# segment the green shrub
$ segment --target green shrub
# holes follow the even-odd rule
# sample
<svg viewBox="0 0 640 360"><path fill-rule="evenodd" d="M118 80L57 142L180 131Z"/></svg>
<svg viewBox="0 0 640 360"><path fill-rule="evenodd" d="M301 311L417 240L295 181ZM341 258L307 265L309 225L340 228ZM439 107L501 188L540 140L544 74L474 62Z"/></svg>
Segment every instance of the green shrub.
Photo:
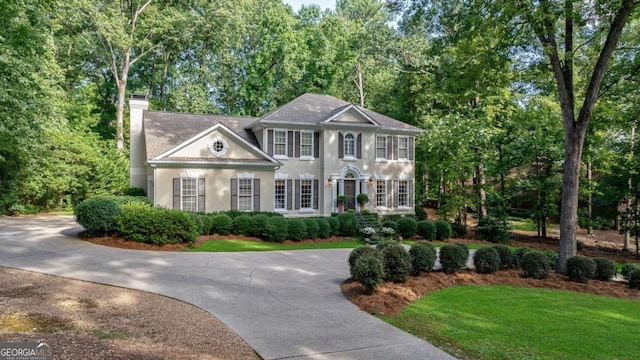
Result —
<svg viewBox="0 0 640 360"><path fill-rule="evenodd" d="M119 233L124 238L135 241L159 245L170 243L192 243L196 238L198 234L198 229L195 220L186 212L170 209L151 208L147 206L138 204L123 205L121 212L117 218Z"/></svg>
<svg viewBox="0 0 640 360"><path fill-rule="evenodd" d="M449 222L443 220L439 220L434 223L436 235L435 236L437 240L446 240L452 237L452 231L451 226Z"/></svg>
<svg viewBox="0 0 640 360"><path fill-rule="evenodd" d="M424 209L424 207L418 204L417 203L414 209L415 209L415 217L417 221L427 220L427 214Z"/></svg>
<svg viewBox="0 0 640 360"><path fill-rule="evenodd" d="M405 283L411 271L412 261L411 257L401 244L397 244L389 245L382 250L384 274L385 281L390 281L396 283Z"/></svg>
<svg viewBox="0 0 640 360"><path fill-rule="evenodd" d="M131 187L126 189L123 191L123 194L127 196L146 197L147 195L145 190L141 188L135 187Z"/></svg>
<svg viewBox="0 0 640 360"><path fill-rule="evenodd" d="M547 250L543 251L547 257L550 269L553 270L555 270L558 260L558 253L554 251L550 250Z"/></svg>
<svg viewBox="0 0 640 360"><path fill-rule="evenodd" d="M488 274L497 272L500 268L500 257L498 253L494 248L490 247L486 247L476 250L473 259L476 272L484 274Z"/></svg>
<svg viewBox="0 0 640 360"><path fill-rule="evenodd" d="M288 221L288 239L295 241L300 241L304 239L307 235L307 231L306 226L303 220L298 218L290 218L286 221Z"/></svg>
<svg viewBox="0 0 640 360"><path fill-rule="evenodd" d="M354 213L348 212L338 214L337 218L340 224L340 235L345 236L356 236L358 232L359 228L357 219Z"/></svg>
<svg viewBox="0 0 640 360"><path fill-rule="evenodd" d="M604 258L593 259L596 265L596 270L594 278L603 281L611 281L617 273L617 266L612 260Z"/></svg>
<svg viewBox="0 0 640 360"><path fill-rule="evenodd" d="M356 248L351 251L348 260L349 265L350 269L350 273L355 280L354 271L355 264L358 258L366 254L373 254L377 256L382 260L382 253L376 249L368 245L364 245Z"/></svg>
<svg viewBox="0 0 640 360"><path fill-rule="evenodd" d="M525 254L534 250L528 247L519 247L521 248L517 248L514 252L514 268L518 269L522 269L522 259Z"/></svg>
<svg viewBox="0 0 640 360"><path fill-rule="evenodd" d="M336 236L340 235L340 222L337 217L333 216L325 218L329 224L331 228L331 236Z"/></svg>
<svg viewBox="0 0 640 360"><path fill-rule="evenodd" d="M576 247L577 251L581 251L584 250L585 245L584 244L582 241L578 240L576 243Z"/></svg>
<svg viewBox="0 0 640 360"><path fill-rule="evenodd" d="M324 218L318 218L314 219L316 220L318 227L318 235L321 239L325 239L331 237L331 228L329 222Z"/></svg>
<svg viewBox="0 0 640 360"><path fill-rule="evenodd" d="M432 271L437 257L436 251L434 247L431 243L424 241L418 241L413 244L410 249L409 253L411 257L412 267L412 273L416 275Z"/></svg>
<svg viewBox="0 0 640 360"><path fill-rule="evenodd" d="M549 277L549 270L550 270L547 257L543 252L537 251L526 251L523 255L520 263L521 267L524 272L524 277L529 277L537 279L545 279Z"/></svg>
<svg viewBox="0 0 640 360"><path fill-rule="evenodd" d="M230 235L233 229L233 223L232 219L228 216L224 214L217 214L212 216L211 221L212 219L212 224L210 232L212 234L225 235Z"/></svg>
<svg viewBox="0 0 640 360"><path fill-rule="evenodd" d="M303 221L305 224L306 229L307 233L306 238L309 239L317 239L319 236L319 226L315 218L304 218Z"/></svg>
<svg viewBox="0 0 640 360"><path fill-rule="evenodd" d="M418 225L418 235L425 240L426 240L430 241L435 239L436 231L434 223L429 221L423 220L418 222L417 227Z"/></svg>
<svg viewBox="0 0 640 360"><path fill-rule="evenodd" d="M264 240L268 240L269 236L267 229L267 223L270 217L265 214L258 214L251 216L251 225L250 236L256 237Z"/></svg>
<svg viewBox="0 0 640 360"><path fill-rule="evenodd" d="M511 227L509 223L506 218L501 218L493 216L488 216L483 218L478 221L476 232L479 238L496 243L498 242L503 243L509 241L511 236Z"/></svg>
<svg viewBox="0 0 640 360"><path fill-rule="evenodd" d="M150 207L152 206L151 200L145 196L107 196L106 198L111 200L115 203L120 206L130 204L134 204L146 205Z"/></svg>
<svg viewBox="0 0 640 360"><path fill-rule="evenodd" d="M287 238L288 234L288 222L286 218L277 216L273 216L268 218L266 225L266 232L265 230L266 240L276 242L283 242Z"/></svg>
<svg viewBox="0 0 640 360"><path fill-rule="evenodd" d="M500 269L503 270L513 269L516 268L516 263L515 257L512 251L508 246L504 245L495 245L491 247L498 253L500 260Z"/></svg>
<svg viewBox="0 0 640 360"><path fill-rule="evenodd" d="M640 268L636 268L636 269L631 270L628 276L629 287L640 290Z"/></svg>
<svg viewBox="0 0 640 360"><path fill-rule="evenodd" d="M380 251L383 251L386 247L394 245L398 244L396 243L398 242L391 240L380 240L376 246L376 249Z"/></svg>
<svg viewBox="0 0 640 360"><path fill-rule="evenodd" d="M469 258L470 252L468 245L464 243L455 243L453 244L459 247L464 251L465 257L464 262L461 266L466 267L466 263L468 258Z"/></svg>
<svg viewBox="0 0 640 360"><path fill-rule="evenodd" d="M354 264L354 269L352 273L352 277L363 285L366 294L374 294L377 284L382 283L384 278L384 272L383 263L380 257L373 254L365 254L358 257Z"/></svg>
<svg viewBox="0 0 640 360"><path fill-rule="evenodd" d="M581 256L573 256L567 259L567 274L571 280L583 283L588 283L589 279L595 278L596 266L595 262L591 259L587 257Z"/></svg>
<svg viewBox="0 0 640 360"><path fill-rule="evenodd" d="M453 236L460 238L463 238L467 233L467 227L464 225L460 223L455 222L450 224L452 230Z"/></svg>
<svg viewBox="0 0 640 360"><path fill-rule="evenodd" d="M622 266L620 273L622 277L626 280L629 280L629 276L632 271L636 269L640 269L640 264L634 263L627 263Z"/></svg>
<svg viewBox="0 0 640 360"><path fill-rule="evenodd" d="M382 227L386 227L391 228L396 232L397 235L398 231L398 224L396 221L390 220L386 220L384 221L383 222Z"/></svg>
<svg viewBox="0 0 640 360"><path fill-rule="evenodd" d="M86 200L77 205L74 210L76 221L86 229L88 235L93 236L111 235L118 229L117 218L121 210L119 205L111 199L107 198L101 198L97 197Z"/></svg>
<svg viewBox="0 0 640 360"><path fill-rule="evenodd" d="M198 231L199 235L208 235L211 229L212 223L210 216L208 214L193 212L189 212L190 215L196 224Z"/></svg>
<svg viewBox="0 0 640 360"><path fill-rule="evenodd" d="M463 248L454 244L447 244L440 248L439 260L442 266L442 270L449 275L465 268L467 257L465 253Z"/></svg>
<svg viewBox="0 0 640 360"><path fill-rule="evenodd" d="M233 218L233 224L234 234L248 236L252 236L253 232L253 224L252 217L246 214L242 214Z"/></svg>
<svg viewBox="0 0 640 360"><path fill-rule="evenodd" d="M398 234L402 236L403 238L408 239L414 237L417 233L418 229L417 227L417 223L415 219L411 217L404 217L399 220L398 225Z"/></svg>

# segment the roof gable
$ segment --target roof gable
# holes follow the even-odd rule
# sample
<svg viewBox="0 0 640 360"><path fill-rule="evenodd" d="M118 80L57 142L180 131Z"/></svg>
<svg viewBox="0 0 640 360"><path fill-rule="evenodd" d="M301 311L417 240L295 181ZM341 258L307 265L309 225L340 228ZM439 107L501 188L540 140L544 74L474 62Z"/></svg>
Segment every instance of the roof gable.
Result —
<svg viewBox="0 0 640 360"><path fill-rule="evenodd" d="M334 111L335 114L331 114L323 123L342 123L351 125L355 124L380 126L377 122L353 104L347 105Z"/></svg>

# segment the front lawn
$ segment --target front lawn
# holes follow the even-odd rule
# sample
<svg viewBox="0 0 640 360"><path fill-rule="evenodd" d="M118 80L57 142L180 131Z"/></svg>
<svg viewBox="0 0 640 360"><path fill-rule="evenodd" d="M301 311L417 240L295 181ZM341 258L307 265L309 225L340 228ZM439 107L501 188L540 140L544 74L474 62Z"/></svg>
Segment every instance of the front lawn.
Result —
<svg viewBox="0 0 640 360"><path fill-rule="evenodd" d="M640 344L636 334L640 326L640 302L609 297L535 288L500 286L459 286L432 293L407 307L395 317L381 316L384 321L427 340L459 357L463 355L479 359L636 359L640 353Z"/></svg>
<svg viewBox="0 0 640 360"><path fill-rule="evenodd" d="M237 240L209 240L193 248L186 250L197 252L230 252L253 251L267 251L290 250L325 249L354 248L362 245L362 243L356 240L346 240L334 242L314 243L290 243L284 244L280 243Z"/></svg>

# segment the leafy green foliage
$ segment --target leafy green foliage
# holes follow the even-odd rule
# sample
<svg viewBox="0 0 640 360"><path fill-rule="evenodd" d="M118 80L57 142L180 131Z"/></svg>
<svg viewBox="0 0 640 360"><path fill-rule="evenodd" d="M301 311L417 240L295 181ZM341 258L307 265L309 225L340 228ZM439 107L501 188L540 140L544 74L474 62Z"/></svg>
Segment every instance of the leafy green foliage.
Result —
<svg viewBox="0 0 640 360"><path fill-rule="evenodd" d="M307 233L306 238L311 239L317 239L319 236L319 227L318 223L315 218L304 218L303 221L304 221Z"/></svg>
<svg viewBox="0 0 640 360"><path fill-rule="evenodd" d="M398 224L396 221L390 220L384 220L382 224L382 227L386 227L394 229L395 232L398 233Z"/></svg>
<svg viewBox="0 0 640 360"><path fill-rule="evenodd" d="M76 220L79 224L86 228L89 235L96 236L108 235L112 234L118 229L117 218L121 210L119 205L112 199L106 198L92 198L77 205L74 209Z"/></svg>
<svg viewBox="0 0 640 360"><path fill-rule="evenodd" d="M146 243L160 245L171 243L179 243L188 244L194 242L198 234L197 224L189 213L182 211L170 209L153 208L138 204L123 205L117 220L118 230L118 234L126 239Z"/></svg>
<svg viewBox="0 0 640 360"><path fill-rule="evenodd" d="M366 294L374 294L377 284L382 283L384 279L384 272L383 263L380 257L372 253L368 253L357 257L353 266L352 277L363 285Z"/></svg>
<svg viewBox="0 0 640 360"><path fill-rule="evenodd" d="M196 224L198 231L199 235L206 235L210 234L212 226L212 221L210 215L202 213L191 212L190 215Z"/></svg>
<svg viewBox="0 0 640 360"><path fill-rule="evenodd" d="M289 223L286 218L278 216L273 216L268 218L266 225L265 232L265 240L277 242L283 242L288 236L288 227Z"/></svg>
<svg viewBox="0 0 640 360"><path fill-rule="evenodd" d="M245 214L243 214L233 218L233 233L237 235L251 236L253 232L253 225L252 216Z"/></svg>
<svg viewBox="0 0 640 360"><path fill-rule="evenodd" d="M547 257L550 268L550 269L555 270L558 260L558 254L556 251L548 250L544 250L543 252Z"/></svg>
<svg viewBox="0 0 640 360"><path fill-rule="evenodd" d="M625 280L629 280L629 276L632 271L636 269L640 269L640 264L634 263L625 263L622 267L620 273Z"/></svg>
<svg viewBox="0 0 640 360"><path fill-rule="evenodd" d="M480 238L489 241L496 243L504 243L510 240L511 233L510 232L511 228L506 218L502 218L493 216L488 216L479 220L476 232Z"/></svg>
<svg viewBox="0 0 640 360"><path fill-rule="evenodd" d="M522 256L520 263L521 268L524 272L524 277L529 277L537 279L545 279L549 277L549 271L550 269L547 257L543 252L537 251L526 251Z"/></svg>
<svg viewBox="0 0 640 360"><path fill-rule="evenodd" d="M327 219L323 218L315 218L316 221L318 225L318 235L321 239L325 239L331 237L331 227Z"/></svg>
<svg viewBox="0 0 640 360"><path fill-rule="evenodd" d="M636 268L636 269L631 270L628 276L628 281L630 289L631 288L640 290L640 269Z"/></svg>
<svg viewBox="0 0 640 360"><path fill-rule="evenodd" d="M338 236L340 233L340 222L337 217L331 216L332 217L327 217L326 220L329 224L331 228L331 235L334 236Z"/></svg>
<svg viewBox="0 0 640 360"><path fill-rule="evenodd" d="M446 240L450 238L451 238L452 234L451 224L448 222L443 220L439 220L434 223L436 236L435 234L437 240Z"/></svg>
<svg viewBox="0 0 640 360"><path fill-rule="evenodd" d="M592 259L582 256L574 256L567 259L567 274L571 280L584 283L588 283L589 279L595 278L596 267L597 268L595 263Z"/></svg>
<svg viewBox="0 0 640 360"><path fill-rule="evenodd" d="M442 266L442 270L449 275L465 268L467 257L463 248L454 244L447 244L440 248L439 257L440 262Z"/></svg>
<svg viewBox="0 0 640 360"><path fill-rule="evenodd" d="M409 253L411 257L412 267L412 273L416 275L432 271L436 261L437 257L436 251L434 247L431 243L423 241L418 241L413 244L409 249Z"/></svg>
<svg viewBox="0 0 640 360"><path fill-rule="evenodd" d="M405 283L412 269L412 258L402 245L396 243L388 246L382 250L384 274L384 280L399 283Z"/></svg>
<svg viewBox="0 0 640 360"><path fill-rule="evenodd" d="M337 218L340 224L340 235L345 236L356 236L359 228L357 219L354 214L349 212L338 214Z"/></svg>
<svg viewBox="0 0 640 360"><path fill-rule="evenodd" d="M257 237L264 240L268 239L270 235L267 229L267 225L269 218L266 214L257 214L252 216L251 217L251 225L250 236Z"/></svg>
<svg viewBox="0 0 640 360"><path fill-rule="evenodd" d="M521 247L514 250L514 265L516 269L522 269L522 261L525 254L534 250L528 247Z"/></svg>
<svg viewBox="0 0 640 360"><path fill-rule="evenodd" d="M307 231L305 223L302 219L296 218L287 218L288 224L288 239L295 241L300 241L305 239L307 235Z"/></svg>
<svg viewBox="0 0 640 360"><path fill-rule="evenodd" d="M364 245L356 248L350 252L348 259L350 270L350 274L353 276L355 264L358 258L366 254L373 254L379 257L382 261L382 253L378 250L368 245Z"/></svg>
<svg viewBox="0 0 640 360"><path fill-rule="evenodd" d="M418 230L417 223L415 219L411 217L402 217L398 222L398 233L406 239L410 239L416 235Z"/></svg>
<svg viewBox="0 0 640 360"><path fill-rule="evenodd" d="M498 253L500 261L500 270L505 270L517 268L516 260L514 255L512 251L508 246L504 245L495 245L491 247Z"/></svg>
<svg viewBox="0 0 640 360"><path fill-rule="evenodd" d="M426 240L430 241L435 239L436 231L434 223L426 220L422 220L417 223L417 225L418 235L422 238Z"/></svg>
<svg viewBox="0 0 640 360"><path fill-rule="evenodd" d="M596 269L594 278L598 280L605 281L611 281L617 273L617 266L612 260L604 258L597 258L593 260L596 265Z"/></svg>
<svg viewBox="0 0 640 360"><path fill-rule="evenodd" d="M462 238L467 234L467 230L466 226L462 224L457 222L452 222L451 225L453 236L457 237Z"/></svg>
<svg viewBox="0 0 640 360"><path fill-rule="evenodd" d="M216 214L212 216L212 221L211 234L226 235L231 234L234 229L233 221L230 217L224 214Z"/></svg>
<svg viewBox="0 0 640 360"><path fill-rule="evenodd" d="M492 247L485 247L477 250L474 255L473 259L476 272L484 274L488 274L497 272L501 266L499 253Z"/></svg>

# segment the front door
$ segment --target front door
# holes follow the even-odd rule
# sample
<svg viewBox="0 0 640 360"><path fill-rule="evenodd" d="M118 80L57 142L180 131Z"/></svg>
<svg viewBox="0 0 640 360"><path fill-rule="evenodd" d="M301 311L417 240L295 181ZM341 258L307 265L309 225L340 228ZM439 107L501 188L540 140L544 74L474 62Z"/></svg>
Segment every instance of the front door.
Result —
<svg viewBox="0 0 640 360"><path fill-rule="evenodd" d="M347 202L345 205L345 210L354 209L355 209L356 199L356 181L354 180L344 180L344 194L347 198Z"/></svg>

